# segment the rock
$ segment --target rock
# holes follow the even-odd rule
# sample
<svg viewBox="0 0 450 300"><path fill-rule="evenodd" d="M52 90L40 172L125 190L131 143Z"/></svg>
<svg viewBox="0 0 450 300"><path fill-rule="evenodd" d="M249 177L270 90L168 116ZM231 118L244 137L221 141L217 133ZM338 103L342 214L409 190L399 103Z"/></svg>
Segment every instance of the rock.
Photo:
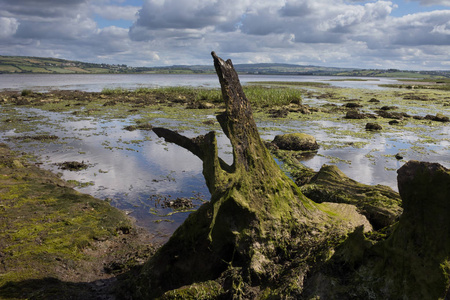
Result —
<svg viewBox="0 0 450 300"><path fill-rule="evenodd" d="M412 117L407 114L408 113L400 112L392 112L383 110L379 110L375 112L380 116L384 118L388 118L392 119L403 120L401 119Z"/></svg>
<svg viewBox="0 0 450 300"><path fill-rule="evenodd" d="M387 123L391 125L397 125L401 123L397 120L392 120Z"/></svg>
<svg viewBox="0 0 450 300"><path fill-rule="evenodd" d="M368 101L371 103L380 103L381 101L375 98L372 98Z"/></svg>
<svg viewBox="0 0 450 300"><path fill-rule="evenodd" d="M78 171L87 169L90 165L85 163L84 161L80 162L76 161L68 161L64 162L55 164L61 169L64 170L74 171Z"/></svg>
<svg viewBox="0 0 450 300"><path fill-rule="evenodd" d="M371 114L367 114L359 112L361 111L355 110L348 110L345 117L347 119L362 119L371 118L375 118L377 117Z"/></svg>
<svg viewBox="0 0 450 300"><path fill-rule="evenodd" d="M398 170L398 185L404 211L398 222L392 226L390 230L377 232L381 240L368 239L368 235L364 235L362 227L358 228L337 248L335 253L321 269L310 275L303 297L307 299L349 299L350 294L352 299L448 299L449 294L450 268L449 256L450 252L450 220L449 216L450 208L450 170L436 163L409 161Z"/></svg>
<svg viewBox="0 0 450 300"><path fill-rule="evenodd" d="M437 116L427 115L423 118L425 119L434 121L443 122L448 122L450 121L449 117L442 115L444 114L438 113L435 115Z"/></svg>
<svg viewBox="0 0 450 300"><path fill-rule="evenodd" d="M350 102L352 103L347 103L343 105L344 107L351 108L359 108L364 106L358 103L356 103Z"/></svg>
<svg viewBox="0 0 450 300"><path fill-rule="evenodd" d="M352 204L358 207L361 213L365 215L375 229L379 229L393 224L399 217L402 211L400 198L398 194L389 187L380 185L372 186L359 183L353 180L348 177L334 165L324 165L320 170L313 178L309 180L309 183L301 187L302 193L312 200L319 203L324 202L331 202Z"/></svg>
<svg viewBox="0 0 450 300"><path fill-rule="evenodd" d="M274 139L272 143L276 145L280 149L285 150L304 151L311 150L315 150L319 149L319 145L317 144L316 139L312 136L307 134L301 133L293 133L291 134L277 135Z"/></svg>
<svg viewBox="0 0 450 300"><path fill-rule="evenodd" d="M401 154L397 153L395 156L396 159L399 160L403 159L403 156Z"/></svg>
<svg viewBox="0 0 450 300"><path fill-rule="evenodd" d="M386 111L395 109L399 109L398 108L397 106L384 106L379 109Z"/></svg>
<svg viewBox="0 0 450 300"><path fill-rule="evenodd" d="M365 127L366 130L377 131L382 130L382 126L376 123L367 123Z"/></svg>
<svg viewBox="0 0 450 300"><path fill-rule="evenodd" d="M377 253L383 253L385 261L380 260L375 267L383 273L386 289L391 291L389 298L424 299L442 299L448 289L450 276L450 261L448 260L450 252L450 170L436 163L409 161L397 171L399 192L403 202L404 211L394 232L386 241L377 246Z"/></svg>

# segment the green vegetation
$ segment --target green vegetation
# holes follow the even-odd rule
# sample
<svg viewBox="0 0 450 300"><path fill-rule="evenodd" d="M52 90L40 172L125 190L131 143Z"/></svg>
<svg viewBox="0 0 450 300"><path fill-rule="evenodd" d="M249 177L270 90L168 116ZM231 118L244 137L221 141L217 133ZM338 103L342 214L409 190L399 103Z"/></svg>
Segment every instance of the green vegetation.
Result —
<svg viewBox="0 0 450 300"><path fill-rule="evenodd" d="M389 84L379 85L384 87L399 88L412 89L416 90L431 89L437 90L450 91L450 79L445 79L441 78L439 79L429 79L407 80L399 80L402 81L406 81L405 83L395 84Z"/></svg>
<svg viewBox="0 0 450 300"><path fill-rule="evenodd" d="M47 73L62 74L85 73L129 73L134 71L125 65L115 65L88 63L52 58L26 57L18 56L0 56L0 73Z"/></svg>
<svg viewBox="0 0 450 300"><path fill-rule="evenodd" d="M125 65L116 65L97 63L87 63L83 62L52 58L29 57L13 56L0 56L0 73L50 73L59 74L88 73L92 74L113 73L132 73L185 74L210 74L214 73L213 67L206 65L183 65L159 67L132 67ZM343 76L366 77L421 78L450 78L450 71L405 71L393 69L385 70L373 70L311 66L296 65L290 64L268 63L270 64L236 64L235 68L237 72L243 74L288 75Z"/></svg>
<svg viewBox="0 0 450 300"><path fill-rule="evenodd" d="M124 259L130 251L139 251L149 248L140 239L131 220L122 212L112 207L109 203L75 191L69 183L65 182L50 172L41 169L14 154L4 144L0 144L0 229L0 256L2 260L2 269L0 277L0 293L2 299L48 299L55 293L72 297L76 285L67 283L65 281L79 282L88 279L94 281L96 272L101 273L101 269L111 260ZM79 284L75 295L85 295L87 300L92 297L90 284ZM110 249L101 245L109 245ZM96 249L103 249L97 253Z"/></svg>

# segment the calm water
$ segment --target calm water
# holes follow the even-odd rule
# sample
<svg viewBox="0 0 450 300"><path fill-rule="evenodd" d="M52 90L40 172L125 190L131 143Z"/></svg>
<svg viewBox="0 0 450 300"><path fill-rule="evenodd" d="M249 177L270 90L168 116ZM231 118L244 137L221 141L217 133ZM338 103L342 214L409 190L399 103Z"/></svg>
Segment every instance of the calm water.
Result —
<svg viewBox="0 0 450 300"><path fill-rule="evenodd" d="M175 212L170 208L166 208L162 205L165 199L174 200L179 197L192 199L195 209L210 198L202 173L202 162L187 150L159 139L152 131L125 131L124 126L134 124L136 116L127 119L107 120L74 116L69 112L64 113L46 112L38 109L13 108L17 118L27 120L28 130L18 132L0 123L1 138L18 149L36 154L43 163L43 167L62 173L64 179L91 184L78 190L109 201L113 205L130 213L140 225L149 229L159 241L164 241L183 221L190 212ZM306 165L318 171L323 164L335 164L350 177L362 183L387 185L396 190L396 170L405 162L396 160L393 155L400 152L408 159L436 161L450 168L450 126L425 127L421 138L406 126L390 132L373 134L370 140L338 134L335 129L358 132L362 130L358 124L329 121L315 121L307 122L299 121L258 123L262 139L272 140L276 134L283 132L303 132L311 134L323 145L337 141L344 143L367 142L361 147L322 147L317 154L302 162ZM116 87L129 88L185 85L203 87L219 87L216 75L153 75L0 75L0 89L22 90L29 89L42 91L54 89L75 89L89 91L101 91L104 87L112 88ZM248 76L240 76L241 82L262 81L324 81L339 86L377 89L377 84L393 81L389 79L371 79L367 81L327 81L333 78L302 76ZM6 140L9 137L35 134L53 134L59 136L59 140L43 143ZM76 172L59 170L55 163L74 160L87 162L90 166L87 170ZM221 150L220 154L228 163L232 160L229 143L226 137L219 133L218 139ZM166 119L162 113L160 118L153 120L152 125L170 127L175 121ZM197 128L182 134L193 137L207 132L207 128ZM438 143L427 143L426 136L445 137ZM214 117L200 112L192 118L209 118ZM317 100L304 98L304 104L314 104ZM3 120L6 112L2 110L0 116Z"/></svg>
<svg viewBox="0 0 450 300"><path fill-rule="evenodd" d="M187 75L179 74L67 74L63 75L49 74L0 74L0 90L7 90L20 91L24 89L29 89L35 91L48 91L53 89L78 90L93 92L99 92L106 88L118 88L133 89L147 87L184 86L207 87L220 87L216 74L205 75L191 74ZM255 81L290 81L313 82L326 82L335 86L346 87L369 88L378 88L378 84L387 83L394 83L395 79L379 78L366 78L367 81L329 81L332 79L341 79L344 77L302 76L264 75L240 75L240 80L242 84Z"/></svg>

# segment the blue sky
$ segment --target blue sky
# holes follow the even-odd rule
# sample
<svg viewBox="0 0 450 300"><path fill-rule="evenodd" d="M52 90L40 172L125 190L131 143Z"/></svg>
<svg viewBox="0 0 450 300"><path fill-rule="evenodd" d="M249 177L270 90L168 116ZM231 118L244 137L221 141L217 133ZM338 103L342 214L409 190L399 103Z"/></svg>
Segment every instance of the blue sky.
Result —
<svg viewBox="0 0 450 300"><path fill-rule="evenodd" d="M213 50L223 57L232 59L234 63L251 63L272 62L358 68L394 68L416 70L450 70L450 0L369 1L349 0L116 0L0 0L0 55L16 55L54 57L92 62L99 62L137 66L159 66L177 64L212 64L209 53Z"/></svg>

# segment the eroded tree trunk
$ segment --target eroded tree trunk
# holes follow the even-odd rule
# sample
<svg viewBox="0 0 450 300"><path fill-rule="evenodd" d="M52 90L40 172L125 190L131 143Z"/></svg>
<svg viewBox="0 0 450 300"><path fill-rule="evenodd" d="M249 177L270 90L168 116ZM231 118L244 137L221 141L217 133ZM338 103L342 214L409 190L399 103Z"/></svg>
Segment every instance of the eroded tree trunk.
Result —
<svg viewBox="0 0 450 300"><path fill-rule="evenodd" d="M233 162L230 166L219 158L215 131L191 140L170 130L159 128L152 129L157 135L190 151L203 161L203 173L212 196L210 201L189 216L185 222L178 228L171 238L144 267L137 284L137 296L145 298L158 296L166 291L197 282L207 282L222 276L225 282L232 281L231 288L233 294L242 292L241 284L250 285L266 284L284 275L288 278L285 283L306 275L307 268L299 267L296 276L279 274L283 264L302 265L307 257L319 243L320 238L314 232L328 223L337 224L336 220L329 222L330 217L318 209L280 169L261 140L254 120L249 102L244 93L235 70L230 60L224 61L213 52L214 63L221 86L226 109L217 118L225 134L229 138L233 148ZM238 287L234 287L234 278L239 278ZM291 256L296 256L297 262L293 264ZM302 282L297 285L301 290Z"/></svg>

